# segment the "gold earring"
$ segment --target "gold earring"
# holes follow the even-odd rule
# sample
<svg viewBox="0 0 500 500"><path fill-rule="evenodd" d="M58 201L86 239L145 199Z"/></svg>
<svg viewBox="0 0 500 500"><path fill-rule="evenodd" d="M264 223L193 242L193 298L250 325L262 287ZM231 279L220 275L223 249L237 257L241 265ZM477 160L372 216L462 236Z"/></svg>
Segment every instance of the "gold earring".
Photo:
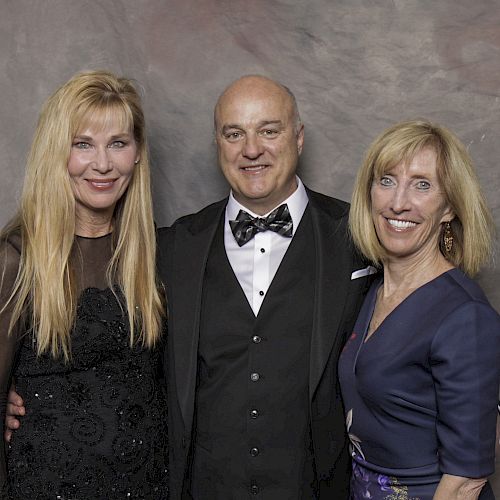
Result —
<svg viewBox="0 0 500 500"><path fill-rule="evenodd" d="M453 245L453 237L451 229L451 225L450 222L446 222L445 224L443 240L444 240L444 244L446 252L449 253L451 252Z"/></svg>

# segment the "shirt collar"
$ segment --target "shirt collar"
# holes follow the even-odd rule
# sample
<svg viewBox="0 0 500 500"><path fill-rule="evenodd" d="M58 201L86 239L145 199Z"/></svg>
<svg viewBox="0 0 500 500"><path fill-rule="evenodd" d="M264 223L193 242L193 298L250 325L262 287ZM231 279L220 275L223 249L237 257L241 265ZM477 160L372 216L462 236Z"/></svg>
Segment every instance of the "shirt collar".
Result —
<svg viewBox="0 0 500 500"><path fill-rule="evenodd" d="M278 206L282 205L283 203L287 203L293 224L293 232L294 234L300 222L308 203L308 198L307 193L303 184L299 177L296 176L297 184L296 190L285 200L281 202ZM262 215L255 214L252 211L241 204L234 198L232 190L231 190L225 212L226 221L236 219L239 210L244 210L252 216L255 217L265 217L277 207L275 207L266 214Z"/></svg>

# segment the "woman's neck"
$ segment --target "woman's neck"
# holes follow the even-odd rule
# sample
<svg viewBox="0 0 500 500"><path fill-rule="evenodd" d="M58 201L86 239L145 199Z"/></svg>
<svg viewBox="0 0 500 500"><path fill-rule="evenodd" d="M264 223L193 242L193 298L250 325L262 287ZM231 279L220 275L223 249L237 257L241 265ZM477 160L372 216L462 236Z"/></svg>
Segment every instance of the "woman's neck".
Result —
<svg viewBox="0 0 500 500"><path fill-rule="evenodd" d="M415 290L440 275L454 267L450 262L449 263L439 251L434 254L424 259L400 258L389 258L384 264L384 283L381 292L383 297L387 298L397 296L402 300Z"/></svg>
<svg viewBox="0 0 500 500"><path fill-rule="evenodd" d="M112 221L112 217L105 217L85 218L85 219L77 217L75 224L75 234L78 236L93 238L99 237L108 234L112 231L113 227Z"/></svg>

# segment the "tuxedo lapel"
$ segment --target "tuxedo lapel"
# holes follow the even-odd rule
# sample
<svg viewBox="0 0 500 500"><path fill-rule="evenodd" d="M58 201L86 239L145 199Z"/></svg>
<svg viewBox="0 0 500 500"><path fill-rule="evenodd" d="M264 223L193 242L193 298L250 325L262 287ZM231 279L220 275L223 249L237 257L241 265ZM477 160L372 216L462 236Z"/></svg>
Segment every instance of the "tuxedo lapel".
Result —
<svg viewBox="0 0 500 500"><path fill-rule="evenodd" d="M346 244L345 213L332 213L319 204L315 197L315 193L308 191L311 209L316 250L316 265L314 320L311 342L309 388L310 399L312 400L333 349L338 350L343 340L343 336L339 329L342 323L344 309L349 289L352 258L348 250L350 246Z"/></svg>
<svg viewBox="0 0 500 500"><path fill-rule="evenodd" d="M191 428L193 416L196 385L197 357L199 337L201 302L205 269L208 256L213 239L223 213L227 199L209 207L201 214L194 217L191 224L177 224L173 246L172 275L170 288L172 292L169 296L169 308L176 312L169 317L169 327L174 353L175 369L176 388L180 407L186 431Z"/></svg>

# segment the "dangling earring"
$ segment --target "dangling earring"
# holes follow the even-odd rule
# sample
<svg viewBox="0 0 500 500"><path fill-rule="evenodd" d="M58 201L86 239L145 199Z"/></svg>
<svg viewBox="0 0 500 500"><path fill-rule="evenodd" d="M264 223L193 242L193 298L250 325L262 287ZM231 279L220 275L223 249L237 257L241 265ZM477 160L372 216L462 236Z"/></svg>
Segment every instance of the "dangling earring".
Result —
<svg viewBox="0 0 500 500"><path fill-rule="evenodd" d="M444 244L446 252L449 253L451 252L453 245L453 237L451 229L451 225L450 222L446 222L445 224L443 240L444 240Z"/></svg>

